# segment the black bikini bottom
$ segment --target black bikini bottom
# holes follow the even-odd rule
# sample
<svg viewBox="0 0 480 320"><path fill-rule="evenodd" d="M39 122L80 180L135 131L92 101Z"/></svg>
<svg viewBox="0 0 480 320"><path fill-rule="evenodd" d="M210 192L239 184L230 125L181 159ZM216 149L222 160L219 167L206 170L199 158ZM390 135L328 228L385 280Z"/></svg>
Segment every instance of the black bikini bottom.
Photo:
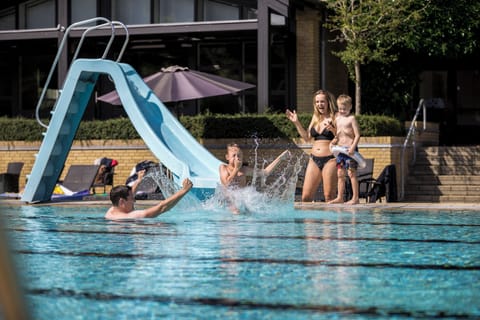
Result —
<svg viewBox="0 0 480 320"><path fill-rule="evenodd" d="M314 162L320 170L323 170L324 165L330 160L336 158L332 155L322 157L314 156L315 155L310 155L310 157Z"/></svg>

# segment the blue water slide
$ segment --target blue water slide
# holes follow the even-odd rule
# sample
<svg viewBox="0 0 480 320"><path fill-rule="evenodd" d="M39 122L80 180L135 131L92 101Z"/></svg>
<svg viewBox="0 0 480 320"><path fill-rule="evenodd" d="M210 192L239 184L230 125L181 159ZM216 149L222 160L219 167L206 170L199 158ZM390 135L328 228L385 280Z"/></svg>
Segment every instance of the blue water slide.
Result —
<svg viewBox="0 0 480 320"><path fill-rule="evenodd" d="M162 164L171 171L174 180L179 186L184 178L192 180L194 186L192 192L201 200L211 195L219 182L218 166L222 163L200 144L177 120L144 82L135 70L127 64L101 59L78 59L72 65L67 76L64 87L52 113L50 122L22 196L21 200L30 203L49 201L64 165L88 102L91 96L96 82L100 74L108 74L113 81L126 112L134 126L145 143Z"/></svg>

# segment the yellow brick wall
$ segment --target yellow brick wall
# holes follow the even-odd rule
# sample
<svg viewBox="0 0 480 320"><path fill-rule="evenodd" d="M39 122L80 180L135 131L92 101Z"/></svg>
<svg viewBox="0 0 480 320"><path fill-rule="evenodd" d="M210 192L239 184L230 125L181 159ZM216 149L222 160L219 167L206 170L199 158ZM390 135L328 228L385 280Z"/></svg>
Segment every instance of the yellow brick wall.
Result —
<svg viewBox="0 0 480 320"><path fill-rule="evenodd" d="M312 112L313 108L313 95L317 90L322 89L329 91L336 96L343 93L348 93L348 85L349 81L346 67L337 56L331 52L339 50L341 45L333 41L335 35L330 32L322 33L322 18L318 11L314 10L296 11L296 46L297 50L296 63L296 106L289 106L295 108L300 112ZM323 36L330 37L325 39L321 42ZM324 74L324 83L322 83L322 74ZM323 53L322 57L322 47L324 48Z"/></svg>
<svg viewBox="0 0 480 320"><path fill-rule="evenodd" d="M320 69L319 65L320 54L319 35L320 17L316 11L311 10L305 11L297 11L297 18L296 22L297 32L296 42L297 52L297 58L296 67L297 73L296 77L297 97L296 101L298 105L290 107L296 107L297 111L302 112L312 112L313 109L312 98L313 93L319 89Z"/></svg>
<svg viewBox="0 0 480 320"><path fill-rule="evenodd" d="M131 142L117 141L101 141L75 142L67 158L61 178L63 178L71 164L93 164L94 160L101 157L115 158L119 163L115 170L114 184L123 184L136 164L144 159L161 162L161 159L156 159L152 153L141 140L129 141ZM246 160L253 159L256 151L259 159L272 160L285 149L300 149L306 153L310 152L311 145L305 143L299 139L294 141L286 140L263 140L259 141L257 150L255 150L255 142L251 139L238 139L234 141L229 139L202 140L202 142L211 153L221 160L225 161L225 147L228 143L235 142L241 145L244 151ZM401 164L401 154L404 137L362 137L359 144L359 150L365 158L374 158L374 177L377 177L386 165L395 164L397 171L397 183L400 184ZM26 177L31 172L36 154L40 148L40 143L29 143L18 141L14 142L0 142L0 172L5 172L8 162L23 161L25 165L21 173L20 188L25 187ZM405 159L411 159L409 148ZM409 169L407 164L405 170Z"/></svg>

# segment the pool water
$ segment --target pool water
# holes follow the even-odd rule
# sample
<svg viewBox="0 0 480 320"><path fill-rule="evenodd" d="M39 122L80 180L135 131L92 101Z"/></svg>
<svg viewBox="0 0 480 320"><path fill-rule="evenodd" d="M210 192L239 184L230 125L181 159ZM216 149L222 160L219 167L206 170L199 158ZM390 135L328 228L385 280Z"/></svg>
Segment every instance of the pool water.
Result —
<svg viewBox="0 0 480 320"><path fill-rule="evenodd" d="M157 218L143 221L111 222L104 220L105 207L37 206L1 206L0 211L26 295L27 302L34 319L320 319L463 318L480 318L480 212L467 211L457 212L450 211L342 210L333 211L295 210L291 207L273 208L266 212L235 215L227 210L216 210L204 208L188 209L182 205Z"/></svg>

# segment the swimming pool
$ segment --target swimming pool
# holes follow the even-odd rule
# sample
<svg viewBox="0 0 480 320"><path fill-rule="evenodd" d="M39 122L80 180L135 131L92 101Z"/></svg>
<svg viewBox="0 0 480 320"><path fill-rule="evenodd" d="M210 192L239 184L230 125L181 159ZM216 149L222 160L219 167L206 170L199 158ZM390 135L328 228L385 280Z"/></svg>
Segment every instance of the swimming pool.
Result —
<svg viewBox="0 0 480 320"><path fill-rule="evenodd" d="M295 319L336 318L349 319L412 318L480 318L480 212L466 211L441 211L359 210L354 214L348 211L295 210L288 208L244 215L233 215L229 212L203 209L187 210L181 207L149 221L109 222L102 219L106 207L37 206L1 206L0 210L22 278L28 304L34 319L226 319Z"/></svg>

